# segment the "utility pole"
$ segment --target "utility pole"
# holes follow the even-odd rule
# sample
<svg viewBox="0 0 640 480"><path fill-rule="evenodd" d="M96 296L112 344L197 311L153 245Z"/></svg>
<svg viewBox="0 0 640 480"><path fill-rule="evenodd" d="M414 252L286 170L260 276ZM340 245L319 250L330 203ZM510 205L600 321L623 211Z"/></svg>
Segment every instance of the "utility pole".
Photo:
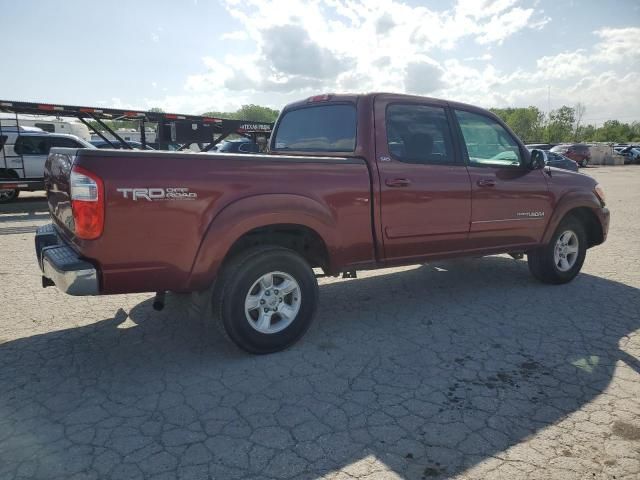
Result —
<svg viewBox="0 0 640 480"><path fill-rule="evenodd" d="M550 85L548 85L548 101L547 110L549 116L550 114L551 109L550 104Z"/></svg>

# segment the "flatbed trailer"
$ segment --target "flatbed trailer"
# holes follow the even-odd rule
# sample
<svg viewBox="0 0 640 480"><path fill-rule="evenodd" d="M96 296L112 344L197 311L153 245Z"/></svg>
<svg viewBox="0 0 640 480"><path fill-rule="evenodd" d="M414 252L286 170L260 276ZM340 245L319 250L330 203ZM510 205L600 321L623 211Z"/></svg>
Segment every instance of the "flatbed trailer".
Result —
<svg viewBox="0 0 640 480"><path fill-rule="evenodd" d="M3 129L20 132L18 115L24 114L76 118L103 140L114 148L132 149L134 148L104 121L130 121L140 130L140 141L145 149L147 142L144 128L149 124L157 124L156 142L161 150L168 150L170 145L179 150L184 150L197 143L201 151L208 151L231 134L237 134L251 139L256 143L259 137L265 138L265 144L272 131L273 123L226 119L216 117L125 109L66 105L47 103L0 100L0 112L13 114L13 118L0 121L0 142L3 137ZM0 173L0 189L25 189L36 190L43 187L43 178L26 178L22 155L6 155L6 149L0 145Z"/></svg>

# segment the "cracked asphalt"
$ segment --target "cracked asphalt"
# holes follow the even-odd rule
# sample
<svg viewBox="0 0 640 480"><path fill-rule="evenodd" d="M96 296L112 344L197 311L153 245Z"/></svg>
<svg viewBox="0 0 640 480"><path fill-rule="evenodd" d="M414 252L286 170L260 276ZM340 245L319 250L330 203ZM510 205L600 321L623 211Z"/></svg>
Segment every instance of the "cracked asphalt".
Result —
<svg viewBox="0 0 640 480"><path fill-rule="evenodd" d="M321 279L321 301L316 323L301 342L286 352L259 357L243 354L212 331L187 296L168 296L166 310L153 312L150 294L89 298L68 297L51 288L42 289L33 250L34 227L48 222L43 203L35 194L0 211L0 479L249 479L320 478L343 479L445 478L468 479L638 479L640 473L640 167L588 168L605 188L613 218L608 242L588 252L583 272L571 285L549 286L534 282L525 263L502 255L361 273L359 280Z"/></svg>

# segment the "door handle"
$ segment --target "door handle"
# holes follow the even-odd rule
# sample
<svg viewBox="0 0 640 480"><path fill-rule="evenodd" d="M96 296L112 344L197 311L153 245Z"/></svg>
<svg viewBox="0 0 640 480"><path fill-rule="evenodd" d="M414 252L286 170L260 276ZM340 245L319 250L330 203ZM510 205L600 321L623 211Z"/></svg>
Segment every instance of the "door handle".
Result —
<svg viewBox="0 0 640 480"><path fill-rule="evenodd" d="M493 187L496 185L496 181L493 179L483 179L477 181L477 185L480 187Z"/></svg>
<svg viewBox="0 0 640 480"><path fill-rule="evenodd" d="M410 186L411 182L409 179L403 178L398 178L394 179L389 179L385 180L385 184L390 187L406 187Z"/></svg>

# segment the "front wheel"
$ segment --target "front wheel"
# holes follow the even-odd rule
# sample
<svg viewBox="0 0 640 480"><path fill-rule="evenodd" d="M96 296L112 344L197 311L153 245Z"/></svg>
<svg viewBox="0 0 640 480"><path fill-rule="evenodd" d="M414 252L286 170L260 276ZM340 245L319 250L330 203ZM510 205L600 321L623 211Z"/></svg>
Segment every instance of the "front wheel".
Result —
<svg viewBox="0 0 640 480"><path fill-rule="evenodd" d="M20 191L19 189L11 189L7 190L0 190L0 203L9 203L17 199L19 195Z"/></svg>
<svg viewBox="0 0 640 480"><path fill-rule="evenodd" d="M571 281L579 272L583 264L586 255L587 239L582 225L576 218L568 218L561 222L549 243L532 251L528 252L528 263L530 271L534 277L544 283L561 284Z"/></svg>
<svg viewBox="0 0 640 480"><path fill-rule="evenodd" d="M224 267L214 290L213 301L214 314L224 334L240 348L250 353L263 354L275 352L285 349L294 343L307 331L313 320L318 300L318 285L313 270L305 260L295 251L279 247L266 246L249 249L236 256Z"/></svg>

